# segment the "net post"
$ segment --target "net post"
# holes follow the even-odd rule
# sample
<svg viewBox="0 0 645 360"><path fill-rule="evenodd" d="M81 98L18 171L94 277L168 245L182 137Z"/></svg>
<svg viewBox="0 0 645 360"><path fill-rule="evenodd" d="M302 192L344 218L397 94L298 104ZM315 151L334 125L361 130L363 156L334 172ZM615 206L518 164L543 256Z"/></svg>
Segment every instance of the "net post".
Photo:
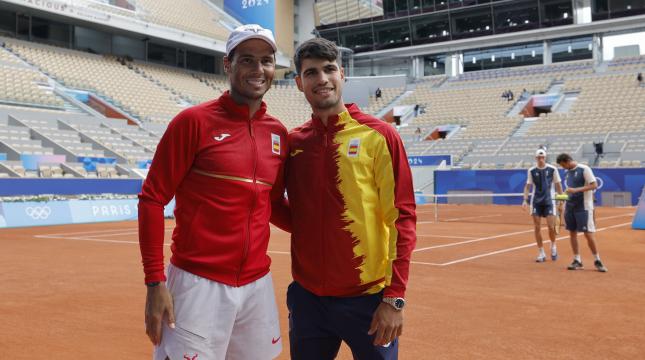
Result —
<svg viewBox="0 0 645 360"><path fill-rule="evenodd" d="M439 210L438 203L438 198L435 193L433 196L434 200L435 212L434 210L435 223L438 223L438 208Z"/></svg>

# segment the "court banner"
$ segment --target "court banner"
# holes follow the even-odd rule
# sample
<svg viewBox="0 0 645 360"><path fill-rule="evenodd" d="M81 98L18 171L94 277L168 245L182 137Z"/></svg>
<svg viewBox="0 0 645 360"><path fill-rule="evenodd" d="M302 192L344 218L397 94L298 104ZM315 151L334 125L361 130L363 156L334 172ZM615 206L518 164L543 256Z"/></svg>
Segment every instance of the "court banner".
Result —
<svg viewBox="0 0 645 360"><path fill-rule="evenodd" d="M66 201L52 201L48 202L6 202L2 203L2 207L4 215L4 219L6 227L25 227L51 225L65 224L72 223L72 219L69 207Z"/></svg>
<svg viewBox="0 0 645 360"><path fill-rule="evenodd" d="M0 178L0 196L42 195L43 194L66 195L101 194L127 194L136 195L141 191L142 183L142 179L109 179L95 178L91 179L85 178Z"/></svg>
<svg viewBox="0 0 645 360"><path fill-rule="evenodd" d="M72 200L68 201L73 223L83 223L102 222L119 221L136 220L138 215L137 205L139 200L133 199L121 199L117 200Z"/></svg>
<svg viewBox="0 0 645 360"><path fill-rule="evenodd" d="M41 202L0 202L0 228L11 227L23 227L88 223L124 221L133 221L138 219L138 199L90 200L65 200ZM175 203L174 197L169 204L164 207L164 217L173 218Z"/></svg>
<svg viewBox="0 0 645 360"><path fill-rule="evenodd" d="M4 216L3 203L0 202L0 228L8 227Z"/></svg>
<svg viewBox="0 0 645 360"><path fill-rule="evenodd" d="M408 156L408 162L411 167L420 166L439 166L444 160L446 163L446 165L452 165L452 155L431 155L429 156Z"/></svg>
<svg viewBox="0 0 645 360"><path fill-rule="evenodd" d="M275 0L224 0L224 10L230 15L243 24L258 24L265 28L269 29L275 33Z"/></svg>
<svg viewBox="0 0 645 360"><path fill-rule="evenodd" d="M511 170L441 170L435 171L435 194L447 194L453 191L487 191L493 193L522 193L527 179L527 169L513 169ZM632 205L636 205L641 194L641 190L645 184L645 169L639 168L594 168L593 172L597 179L598 188L595 192L596 205L602 205L602 192L630 192ZM564 170L560 169L561 178L564 179ZM519 197L512 201L521 202L521 198ZM498 201L508 201L508 199L499 198Z"/></svg>
<svg viewBox="0 0 645 360"><path fill-rule="evenodd" d="M645 187L644 187L640 198L638 207L633 220L632 227L632 228L636 229L645 230Z"/></svg>

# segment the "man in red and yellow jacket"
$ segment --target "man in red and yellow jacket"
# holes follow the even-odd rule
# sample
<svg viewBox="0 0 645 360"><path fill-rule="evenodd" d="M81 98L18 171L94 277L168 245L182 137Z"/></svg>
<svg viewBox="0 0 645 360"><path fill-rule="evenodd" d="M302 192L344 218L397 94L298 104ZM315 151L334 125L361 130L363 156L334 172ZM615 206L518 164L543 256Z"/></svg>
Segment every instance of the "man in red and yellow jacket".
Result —
<svg viewBox="0 0 645 360"><path fill-rule="evenodd" d="M229 37L224 65L232 88L215 100L184 110L171 121L157 148L151 167L139 198L139 238L147 288L146 307L146 332L155 346L154 359L272 359L281 352L280 328L269 266L271 261L267 254L270 229L271 203L283 199L283 167L287 154L287 130L278 120L268 115L262 97L270 88L275 69L275 42L271 32L256 25L245 25L234 30ZM164 228L163 208L174 196L176 200L175 216L176 224L172 234L171 255L167 278L164 272Z"/></svg>
<svg viewBox="0 0 645 360"><path fill-rule="evenodd" d="M404 301L411 254L416 242L416 218L411 173L402 142L396 130L389 124L363 113L355 104L344 105L342 101L343 72L337 61L339 49L332 43L323 39L312 39L302 44L296 52L295 59L297 73L296 82L312 107L312 119L289 133L290 157L288 161L286 182L292 221L292 272L294 281L289 287L287 301L290 313L291 359L334 359L342 341L346 342L357 359L396 359L398 352L398 337L402 331Z"/></svg>

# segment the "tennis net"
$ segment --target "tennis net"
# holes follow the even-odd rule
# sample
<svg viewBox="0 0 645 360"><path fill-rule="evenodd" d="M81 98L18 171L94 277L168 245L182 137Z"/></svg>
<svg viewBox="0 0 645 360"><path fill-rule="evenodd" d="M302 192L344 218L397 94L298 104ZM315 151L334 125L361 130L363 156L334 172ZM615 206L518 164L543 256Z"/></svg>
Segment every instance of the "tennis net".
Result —
<svg viewBox="0 0 645 360"><path fill-rule="evenodd" d="M421 195L425 200L425 205L419 206L418 211L419 221L464 223L478 224L509 224L532 225L533 221L528 208L523 210L522 205L523 193L477 193L425 194Z"/></svg>

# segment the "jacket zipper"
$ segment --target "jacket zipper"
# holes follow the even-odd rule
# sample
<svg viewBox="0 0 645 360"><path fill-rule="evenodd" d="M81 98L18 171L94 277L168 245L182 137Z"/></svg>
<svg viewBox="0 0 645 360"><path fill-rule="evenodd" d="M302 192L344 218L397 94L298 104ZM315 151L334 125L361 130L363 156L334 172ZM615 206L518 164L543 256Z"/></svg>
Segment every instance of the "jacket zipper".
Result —
<svg viewBox="0 0 645 360"><path fill-rule="evenodd" d="M257 185L257 181L256 177L257 173L258 151L252 124L252 119L248 119L248 123L249 135L251 140L253 152L253 198L251 204L248 211L247 226L247 236L244 242L243 247L243 253L237 278L236 284L239 286L241 273L242 273L243 266L247 258L251 239L251 225L252 215L254 208L256 204L258 192Z"/></svg>
<svg viewBox="0 0 645 360"><path fill-rule="evenodd" d="M323 191L319 194L321 194L322 204L322 213L320 217L320 221L322 222L321 230L322 228L321 240L322 268L321 266L323 276L322 279L322 290L326 289L326 280L327 275L325 271L326 267L326 261L325 263L326 254L325 250L326 236L326 226L325 221L327 212L327 208L325 199L325 195L327 191L328 182L327 173L327 166L329 165L328 156L328 129L325 127L323 135L323 173L321 179L323 183Z"/></svg>

